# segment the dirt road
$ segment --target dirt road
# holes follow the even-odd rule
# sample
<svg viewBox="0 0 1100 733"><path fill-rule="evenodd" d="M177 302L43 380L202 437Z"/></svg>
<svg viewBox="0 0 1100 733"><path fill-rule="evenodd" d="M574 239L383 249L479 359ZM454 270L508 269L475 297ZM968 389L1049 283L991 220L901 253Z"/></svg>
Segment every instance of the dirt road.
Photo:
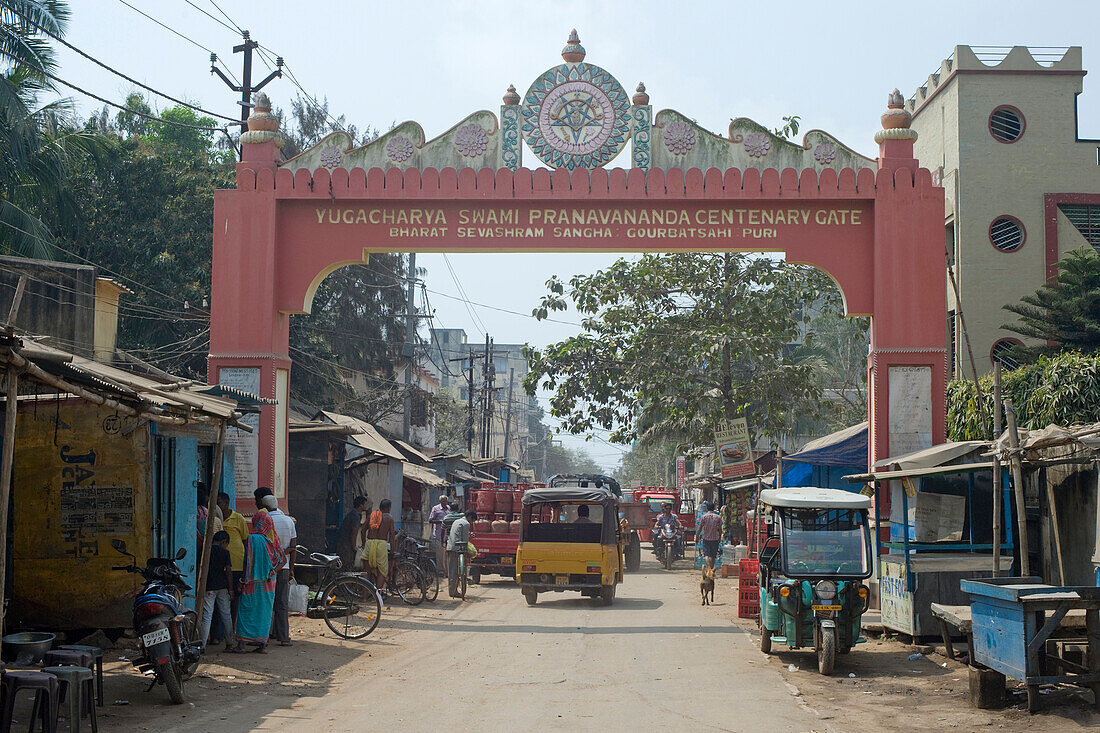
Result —
<svg viewBox="0 0 1100 733"><path fill-rule="evenodd" d="M910 662L911 649L895 641L873 639L839 660L835 676L818 676L812 654L786 653L766 657L756 649L755 623L736 619L735 580L719 579L715 606L700 606L697 574L686 567L667 574L646 557L641 573L628 575L613 606L604 608L573 594L547 594L529 608L511 581L472 586L466 603L444 599L417 607L386 607L380 627L364 643L338 640L318 620L291 619L296 643L290 648L273 647L268 655L211 655L200 676L188 682L189 706L168 706L163 687L144 694L144 682L114 650L109 656L103 730L198 731L349 731L366 729L529 730L631 731L662 730L792 731L923 730L1002 728L1028 732L1094 728L1100 721L1084 704L1087 694L1063 700L1052 694L1049 708L1034 717L1019 709L983 711L969 707L966 666L932 655Z"/></svg>
<svg viewBox="0 0 1100 733"><path fill-rule="evenodd" d="M646 730L664 723L673 729L809 731L815 728L816 716L794 695L776 668L750 647L747 634L720 612L725 605L704 609L690 586L697 583L694 573L667 573L647 561L641 573L629 575L612 607L599 607L575 594L545 594L534 608L528 606L512 582L491 582L471 587L466 603L443 600L413 608L386 609L380 628L364 643L334 641L317 622L296 618L298 644L290 650L274 647L268 655L215 655L216 664L203 667L212 678L197 678L188 686L195 707L173 708L164 704L165 692L158 688L147 695L137 689L141 681L131 674L125 695L131 705L106 708L105 729L216 730L342 731L381 727L420 731L444 725L449 730L505 729L510 730ZM733 594L718 592L718 604L734 604ZM140 718L154 706L156 716L146 724ZM114 684L107 694L108 701L121 694ZM282 669L293 658L292 669Z"/></svg>

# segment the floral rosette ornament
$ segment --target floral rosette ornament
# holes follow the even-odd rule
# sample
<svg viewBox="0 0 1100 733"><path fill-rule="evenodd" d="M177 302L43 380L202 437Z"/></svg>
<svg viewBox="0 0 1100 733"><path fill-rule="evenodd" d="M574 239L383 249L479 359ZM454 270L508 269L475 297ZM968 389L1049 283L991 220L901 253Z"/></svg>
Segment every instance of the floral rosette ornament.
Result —
<svg viewBox="0 0 1100 733"><path fill-rule="evenodd" d="M323 148L320 154L320 164L324 167L331 170L339 166L342 160L342 153L338 147L329 145Z"/></svg>
<svg viewBox="0 0 1100 733"><path fill-rule="evenodd" d="M694 147L696 140L695 131L689 123L682 121L674 121L667 126L664 136L664 141L666 146L670 152L676 155L684 155L690 152Z"/></svg>
<svg viewBox="0 0 1100 733"><path fill-rule="evenodd" d="M388 157L392 160L399 163L406 161L413 155L413 146L410 140L406 137L399 135L391 139L387 144L385 150Z"/></svg>
<svg viewBox="0 0 1100 733"><path fill-rule="evenodd" d="M749 156L756 158L761 158L768 154L771 147L771 142L769 138L766 134L759 132L754 132L745 136L744 145L744 149Z"/></svg>
<svg viewBox="0 0 1100 733"><path fill-rule="evenodd" d="M455 147L466 157L475 157L484 153L488 144L488 138L486 132L479 124L471 123L458 129L455 138Z"/></svg>
<svg viewBox="0 0 1100 733"><path fill-rule="evenodd" d="M815 147L814 152L814 159L821 165L827 165L833 162L836 157L836 149L831 143L823 142Z"/></svg>

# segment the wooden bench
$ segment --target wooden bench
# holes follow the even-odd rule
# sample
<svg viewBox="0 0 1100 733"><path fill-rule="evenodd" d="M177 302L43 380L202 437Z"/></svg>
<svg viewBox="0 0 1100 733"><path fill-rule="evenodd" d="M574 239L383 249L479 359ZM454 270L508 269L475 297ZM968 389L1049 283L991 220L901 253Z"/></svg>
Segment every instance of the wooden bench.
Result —
<svg viewBox="0 0 1100 733"><path fill-rule="evenodd" d="M929 605L933 615L939 622L943 641L947 657L953 660L957 658L953 647L951 628L953 627L967 639L968 663L973 663L973 645L971 607L967 605L958 606L954 605L946 605L933 602Z"/></svg>

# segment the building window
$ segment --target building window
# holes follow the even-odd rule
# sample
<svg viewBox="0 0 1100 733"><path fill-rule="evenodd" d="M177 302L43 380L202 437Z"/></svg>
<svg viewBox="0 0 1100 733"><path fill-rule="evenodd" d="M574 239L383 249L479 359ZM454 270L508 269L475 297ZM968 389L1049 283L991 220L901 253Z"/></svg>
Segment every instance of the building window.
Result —
<svg viewBox="0 0 1100 733"><path fill-rule="evenodd" d="M992 244L995 248L1003 252L1012 252L1018 250L1026 240L1026 232L1022 223L1014 217L1007 215L1003 215L992 222L989 229L989 237Z"/></svg>
<svg viewBox="0 0 1100 733"><path fill-rule="evenodd" d="M1003 368L1011 370L1019 367L1019 363L1010 357L1008 352L1018 346L1024 346L1021 340L1014 338L1002 338L995 342L991 348L990 353L991 362L1000 362Z"/></svg>
<svg viewBox="0 0 1100 733"><path fill-rule="evenodd" d="M411 398L411 402L410 425L417 427L427 427L427 397L425 392L418 389L413 391Z"/></svg>
<svg viewBox="0 0 1100 733"><path fill-rule="evenodd" d="M1085 204L1059 204L1058 207L1067 218L1087 241L1095 248L1100 250L1100 206Z"/></svg>
<svg viewBox="0 0 1100 733"><path fill-rule="evenodd" d="M447 332L443 332L442 335L442 343L446 345L449 341L449 335Z"/></svg>
<svg viewBox="0 0 1100 733"><path fill-rule="evenodd" d="M995 109L991 114L989 120L989 130L994 139L1003 143L1014 143L1022 137L1026 124L1022 113L1014 107L1003 105Z"/></svg>

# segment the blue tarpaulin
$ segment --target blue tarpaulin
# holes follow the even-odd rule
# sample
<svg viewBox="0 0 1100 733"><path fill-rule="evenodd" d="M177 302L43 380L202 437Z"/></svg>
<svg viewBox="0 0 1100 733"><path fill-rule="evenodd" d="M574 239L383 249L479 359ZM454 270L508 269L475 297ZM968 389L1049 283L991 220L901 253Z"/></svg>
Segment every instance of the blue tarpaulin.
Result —
<svg viewBox="0 0 1100 733"><path fill-rule="evenodd" d="M864 422L807 443L800 452L783 456L783 487L812 486L841 489L848 491L859 490L858 486L843 480L844 475L867 472L868 450L868 422Z"/></svg>

